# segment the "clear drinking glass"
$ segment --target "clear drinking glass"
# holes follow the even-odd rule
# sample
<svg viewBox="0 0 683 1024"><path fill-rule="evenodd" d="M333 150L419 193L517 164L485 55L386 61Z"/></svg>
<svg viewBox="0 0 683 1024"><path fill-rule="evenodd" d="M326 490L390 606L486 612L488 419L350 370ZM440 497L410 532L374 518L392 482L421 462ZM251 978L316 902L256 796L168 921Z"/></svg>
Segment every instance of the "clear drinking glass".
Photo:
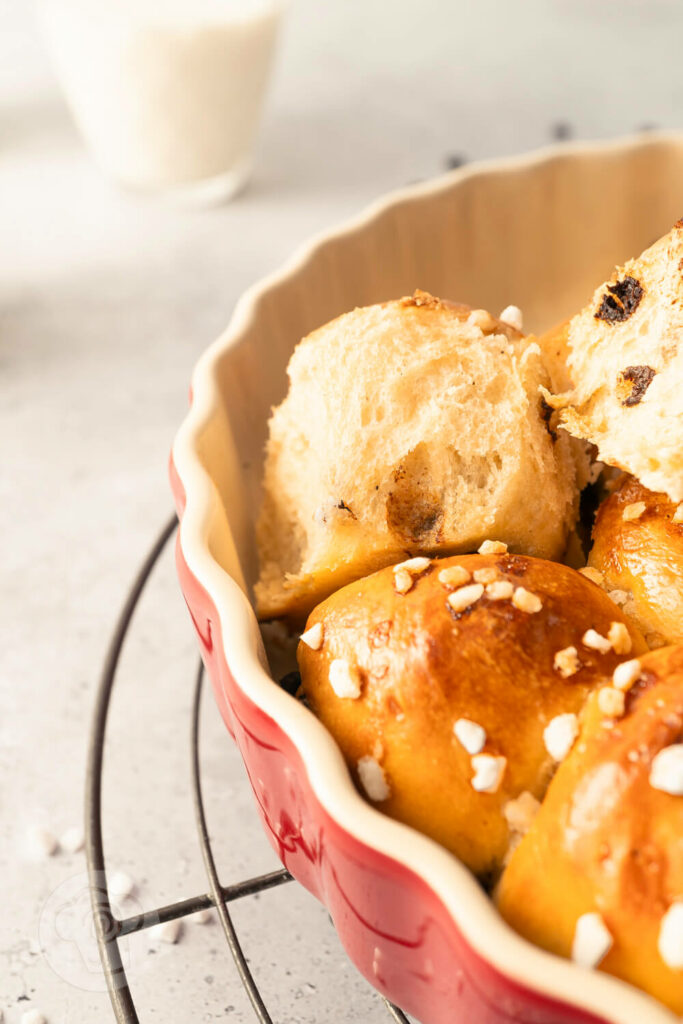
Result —
<svg viewBox="0 0 683 1024"><path fill-rule="evenodd" d="M41 0L41 17L47 42L60 81L79 128L101 168L125 185L138 189L170 192L177 198L210 202L229 198L243 186L249 176L254 143L273 60L275 45L284 5L280 0Z"/></svg>

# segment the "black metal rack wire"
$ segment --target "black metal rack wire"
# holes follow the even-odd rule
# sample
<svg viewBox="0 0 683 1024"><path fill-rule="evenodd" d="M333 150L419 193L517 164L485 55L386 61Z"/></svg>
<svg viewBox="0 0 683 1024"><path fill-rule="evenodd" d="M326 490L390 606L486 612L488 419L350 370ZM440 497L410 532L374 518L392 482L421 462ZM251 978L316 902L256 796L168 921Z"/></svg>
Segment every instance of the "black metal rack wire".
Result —
<svg viewBox="0 0 683 1024"><path fill-rule="evenodd" d="M208 892L126 918L118 918L114 913L108 889L102 831L102 788L103 756L109 706L116 679L118 664L134 613L144 589L166 545L176 529L177 520L174 514L163 527L132 583L115 626L102 669L97 693L88 751L85 797L85 826L86 854L93 919L100 957L115 1017L120 1024L137 1024L139 1019L122 960L119 941L129 934L209 908L215 908L238 972L260 1024L273 1024L244 954L228 906L232 902L293 881L292 876L284 869L240 881L226 886L221 884L209 836L203 800L199 753L200 734L199 723L205 670L200 659L194 682L194 694L190 730L192 783L196 823L202 855L208 878ZM399 1008L383 999L390 1018L397 1024L411 1024Z"/></svg>

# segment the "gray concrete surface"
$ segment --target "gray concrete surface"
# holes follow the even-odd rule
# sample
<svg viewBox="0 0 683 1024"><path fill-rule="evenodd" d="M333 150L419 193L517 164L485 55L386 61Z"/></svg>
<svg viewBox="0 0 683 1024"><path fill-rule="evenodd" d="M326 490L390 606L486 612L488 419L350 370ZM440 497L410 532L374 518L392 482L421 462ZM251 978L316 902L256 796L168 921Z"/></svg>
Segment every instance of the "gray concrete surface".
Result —
<svg viewBox="0 0 683 1024"><path fill-rule="evenodd" d="M9 1024L37 1006L53 1024L92 1024L114 1020L88 934L83 854L59 854L37 864L26 855L26 830L39 823L58 833L81 820L85 750L96 680L111 626L136 566L172 507L166 476L167 452L184 410L192 363L224 325L243 288L278 265L299 242L395 186L438 173L449 155L472 158L527 150L547 141L559 122L583 138L613 136L646 124L679 128L683 86L679 49L683 8L672 0L596 4L587 0L464 3L294 0L287 20L252 184L232 205L188 213L120 191L99 175L80 143L48 66L28 3L0 1L0 515L2 598L0 625L0 1006ZM104 788L105 839L110 862L138 882L129 911L191 895L206 888L192 816L189 768L189 710L196 653L169 552L162 561L133 626L112 708ZM236 918L274 1018L280 1022L379 1022L387 1018L374 993L347 962L323 909L295 885L236 907ZM151 947L146 938L128 948L140 1021L250 1021L252 1017L216 922L187 926L177 946ZM204 702L202 755L209 819L224 882L276 866L256 820L242 767L210 701ZM57 950L43 951L40 930L53 927L66 907L72 915Z"/></svg>

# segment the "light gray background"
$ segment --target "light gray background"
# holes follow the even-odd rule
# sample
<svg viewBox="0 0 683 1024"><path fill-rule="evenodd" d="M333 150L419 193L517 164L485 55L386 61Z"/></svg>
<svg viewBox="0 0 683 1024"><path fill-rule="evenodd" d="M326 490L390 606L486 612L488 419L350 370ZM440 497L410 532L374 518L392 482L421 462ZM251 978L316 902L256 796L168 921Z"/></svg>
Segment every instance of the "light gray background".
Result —
<svg viewBox="0 0 683 1024"><path fill-rule="evenodd" d="M59 911L70 878L77 922L87 925L82 854L31 863L24 850L26 828L41 822L58 833L81 819L84 760L94 689L109 631L134 570L172 506L165 473L168 449L185 407L191 367L202 350L224 326L243 288L278 265L305 237L340 220L390 188L440 172L448 153L473 158L526 150L548 141L556 122L567 122L578 137L611 137L644 125L681 127L683 6L673 0L541 0L401 3L388 0L293 0L284 33L251 187L230 206L192 214L121 192L101 177L83 150L47 64L26 2L0 4L0 389L2 619L0 629L0 1005L9 1024L37 1004L52 1022L77 1023L113 1020L96 968L75 956L55 969L41 952L39 926ZM151 907L206 888L193 823L189 783L189 710L196 649L169 553L162 562L137 617L114 698L105 778L105 840L110 862L137 879L136 906ZM373 992L346 961L323 909L294 885L235 908L246 948L276 1021L380 1022L387 1018ZM216 922L187 928L179 944L148 952L148 942L132 949L134 993L142 1021L252 1020ZM210 822L224 883L276 866L255 818L242 768L210 700L205 703L202 754Z"/></svg>

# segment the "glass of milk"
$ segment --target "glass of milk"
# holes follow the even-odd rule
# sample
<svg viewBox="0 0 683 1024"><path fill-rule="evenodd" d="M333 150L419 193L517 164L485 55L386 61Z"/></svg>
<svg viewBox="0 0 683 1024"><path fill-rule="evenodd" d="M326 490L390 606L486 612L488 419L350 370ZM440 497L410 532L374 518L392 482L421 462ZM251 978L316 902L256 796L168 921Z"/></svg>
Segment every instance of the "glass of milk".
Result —
<svg viewBox="0 0 683 1024"><path fill-rule="evenodd" d="M41 13L46 37L61 84L77 122L99 165L123 184L141 190L169 191L177 198L206 203L231 198L249 177L253 149L284 5L283 0L42 0Z"/></svg>

